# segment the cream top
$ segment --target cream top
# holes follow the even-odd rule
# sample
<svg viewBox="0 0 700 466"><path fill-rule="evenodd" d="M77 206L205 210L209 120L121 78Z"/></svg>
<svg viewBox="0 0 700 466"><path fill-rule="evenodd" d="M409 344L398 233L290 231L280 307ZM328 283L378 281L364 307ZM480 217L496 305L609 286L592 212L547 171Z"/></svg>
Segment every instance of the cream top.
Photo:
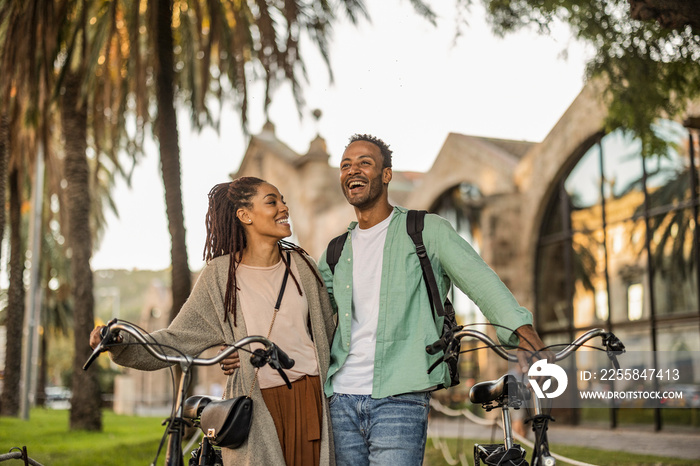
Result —
<svg viewBox="0 0 700 466"><path fill-rule="evenodd" d="M309 311L306 296L300 296L293 278L289 275L281 304L269 338L295 360L294 367L284 371L291 382L307 375L319 375L316 354L309 327ZM274 308L280 291L285 269L284 263L281 259L278 264L270 267L256 267L239 264L236 273L239 290L238 295L248 334L267 337L274 312ZM261 389L285 385L277 371L267 365L259 370L258 381ZM291 272L299 280L299 272L294 261L291 261ZM262 346L258 344L253 344L254 349ZM241 352L241 357L247 357L245 353Z"/></svg>

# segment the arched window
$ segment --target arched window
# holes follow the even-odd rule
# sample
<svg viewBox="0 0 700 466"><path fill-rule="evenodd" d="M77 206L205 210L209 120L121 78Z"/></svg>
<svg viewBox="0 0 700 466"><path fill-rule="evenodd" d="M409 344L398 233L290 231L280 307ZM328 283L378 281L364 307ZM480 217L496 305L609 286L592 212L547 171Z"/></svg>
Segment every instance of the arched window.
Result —
<svg viewBox="0 0 700 466"><path fill-rule="evenodd" d="M698 259L696 224L698 220L698 172L697 149L690 151L688 132L678 124L664 121L655 130L672 145L668 155L642 158L640 142L622 131L607 134L589 148L570 171L562 177L548 202L541 226L536 258L536 321L538 330L546 341L568 341L582 331L594 327L607 327L622 339L629 351L670 351L680 346L697 354L700 349Z"/></svg>

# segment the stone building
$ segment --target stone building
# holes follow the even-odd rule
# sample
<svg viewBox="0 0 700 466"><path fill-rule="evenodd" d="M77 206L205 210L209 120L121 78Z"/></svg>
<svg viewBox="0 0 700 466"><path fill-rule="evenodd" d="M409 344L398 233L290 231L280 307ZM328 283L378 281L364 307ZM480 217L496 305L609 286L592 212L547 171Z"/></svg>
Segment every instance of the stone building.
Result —
<svg viewBox="0 0 700 466"><path fill-rule="evenodd" d="M654 351L685 351L694 356L683 362L683 383L699 385L700 328L699 274L700 252L695 226L698 220L698 131L676 122L660 122L658 133L674 144L668 156L642 159L639 142L620 131L606 134L603 123L607 112L596 86L587 85L541 143L449 134L428 173L395 172L389 190L391 202L409 208L430 210L448 219L494 269L522 305L533 311L538 332L548 344L569 342L586 330L600 326L615 332L631 351L648 356ZM292 239L318 259L331 238L343 232L355 215L340 191L337 167L330 166L328 148L320 136L311 142L307 154L297 154L275 136L274 126L268 122L259 134L252 137L238 170L230 177L257 176L277 186L291 207ZM602 421L618 425L636 422L628 409L581 415L577 409L564 414L569 421ZM457 290L453 290L453 301L463 323L484 320L474 305ZM647 422L656 428L680 422L672 409L643 409ZM478 353L480 373L473 372L475 364L465 361L468 378L496 377L503 368L486 362L485 350ZM200 385L205 391L218 385L217 373ZM688 117L700 116L700 106L692 107ZM637 368L653 362L640 359ZM466 384L455 387L463 391Z"/></svg>
<svg viewBox="0 0 700 466"><path fill-rule="evenodd" d="M681 349L700 354L700 329L697 270L700 254L694 233L698 214L697 129L685 128L680 122L660 121L658 133L674 144L670 155L643 160L639 142L620 130L606 135L604 128L606 109L597 87L587 84L542 142L538 143L449 134L428 173L395 172L389 190L391 202L408 208L429 210L449 219L501 278L522 305L533 311L537 328L547 344L570 342L584 331L598 326L613 330L635 353ZM274 126L268 123L259 135L253 136L237 172L231 177L258 176L277 186L291 207L292 239L318 259L331 238L343 232L355 215L340 191L337 167L330 167L328 150L321 136L312 141L306 154L297 154L275 137ZM454 289L453 303L464 322L484 320L468 299ZM649 421L657 427L677 421L670 410L649 410ZM628 410L611 411L602 419L615 425L633 422ZM684 378L697 385L700 381L700 361L694 359ZM480 377L495 376L500 368L476 374ZM692 107L687 122L700 113L698 106ZM578 421L576 410L564 414L572 421Z"/></svg>

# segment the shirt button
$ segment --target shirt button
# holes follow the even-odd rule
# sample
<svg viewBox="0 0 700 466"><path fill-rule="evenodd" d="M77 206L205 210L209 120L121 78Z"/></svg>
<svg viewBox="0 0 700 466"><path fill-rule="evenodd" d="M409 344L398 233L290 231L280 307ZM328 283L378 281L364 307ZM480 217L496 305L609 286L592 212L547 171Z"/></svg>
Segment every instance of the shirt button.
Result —
<svg viewBox="0 0 700 466"><path fill-rule="evenodd" d="M346 313L345 316L348 317L349 315L349 313Z"/></svg>
<svg viewBox="0 0 700 466"><path fill-rule="evenodd" d="M351 262L351 258L348 258L348 262Z"/></svg>
<svg viewBox="0 0 700 466"><path fill-rule="evenodd" d="M349 289L351 287L348 285L346 285L346 289Z"/></svg>

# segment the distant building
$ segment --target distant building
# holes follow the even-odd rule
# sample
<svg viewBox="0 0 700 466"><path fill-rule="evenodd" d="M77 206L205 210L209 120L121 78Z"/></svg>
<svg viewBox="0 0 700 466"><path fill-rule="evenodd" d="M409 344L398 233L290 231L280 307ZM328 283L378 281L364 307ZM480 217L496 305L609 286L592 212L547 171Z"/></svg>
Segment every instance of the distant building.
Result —
<svg viewBox="0 0 700 466"><path fill-rule="evenodd" d="M547 344L568 342L587 329L601 326L614 331L632 351L684 350L700 354L699 248L696 227L698 220L698 132L673 122L661 122L658 132L676 144L668 157L642 160L639 143L619 131L606 135L603 123L607 111L595 86L587 85L541 143L449 134L428 173L395 172L389 190L391 202L408 208L429 210L445 217L472 244L523 305L534 312L536 327ZM355 215L340 191L337 167L330 167L326 143L320 136L312 141L307 154L297 154L275 136L273 124L267 123L260 134L253 136L237 172L231 177L258 176L277 186L290 204L293 239L317 259L331 238L343 232ZM463 321L482 321L479 311L456 289L452 300ZM687 383L700 383L697 361L685 362ZM659 410L651 415L657 428L672 421L671 410ZM633 422L623 409L610 417L617 425ZM482 364L481 378L496 375L496 365ZM214 373L208 383L223 384L223 379ZM567 420L578 421L578 413L570 412ZM690 116L700 116L700 107L694 107Z"/></svg>
<svg viewBox="0 0 700 466"><path fill-rule="evenodd" d="M675 150L667 157L642 160L639 143L619 131L607 135L603 129L606 110L596 86L587 85L541 143L449 134L429 171L423 174L395 172L389 190L391 202L409 208L430 210L447 218L476 249L512 291L520 303L533 311L536 326L547 343L569 342L585 330L596 327L611 329L633 350L686 350L700 354L700 309L698 271L700 254L695 229L698 219L698 136L696 127L692 151L689 130L677 122L660 122L658 133L674 143ZM344 231L355 215L340 191L337 167L329 167L325 141L317 136L306 154L297 154L275 137L274 126L268 123L259 135L253 136L238 171L231 177L258 176L277 186L290 204L294 240L318 259L330 239ZM457 289L453 300L464 321L478 321L484 318ZM667 414L655 413L655 423L658 428ZM694 383L700 383L697 371L686 375ZM622 413L612 422L625 424L627 413ZM700 115L700 106L694 106L689 117ZM696 359L691 366L700 367Z"/></svg>

